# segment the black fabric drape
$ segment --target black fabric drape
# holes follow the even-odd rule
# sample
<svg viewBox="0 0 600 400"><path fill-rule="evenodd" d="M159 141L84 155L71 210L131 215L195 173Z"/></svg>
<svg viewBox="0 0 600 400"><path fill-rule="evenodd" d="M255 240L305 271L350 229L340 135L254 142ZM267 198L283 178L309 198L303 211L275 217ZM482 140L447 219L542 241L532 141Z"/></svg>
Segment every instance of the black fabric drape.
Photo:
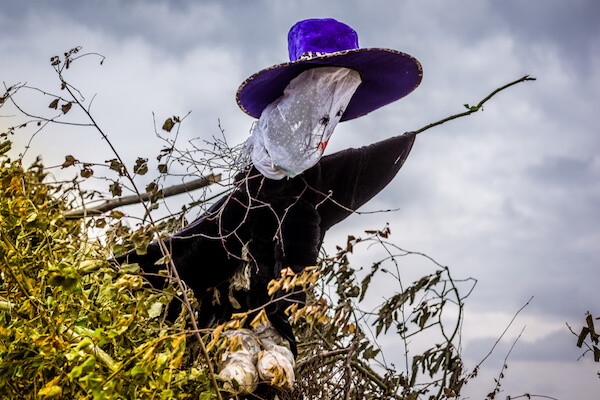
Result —
<svg viewBox="0 0 600 400"><path fill-rule="evenodd" d="M383 189L395 176L409 154L415 139L415 133L408 133L357 149L349 149L323 157L318 164L293 179L271 180L264 177L253 167L236 176L236 190L216 202L206 213L166 241L179 274L200 301L198 323L202 328L228 320L233 312L257 309L270 300L266 288L269 281L280 277L280 270L289 266L296 272L316 263L320 246L327 230L347 217ZM288 300L275 303L267 308L267 315L277 330L290 341L295 355L296 349L294 336L283 310L290 304ZM162 256L157 243L151 243L146 255L138 255L132 251L116 258L117 262L139 263L144 272L156 272L158 267L153 264ZM250 289L230 290L230 279L243 265L250 265ZM231 293L242 308L236 310L228 299ZM156 277L149 277L153 286L162 286L162 280ZM303 301L302 295L291 300ZM215 296L215 290L220 293L218 302ZM241 260L246 253L248 262Z"/></svg>

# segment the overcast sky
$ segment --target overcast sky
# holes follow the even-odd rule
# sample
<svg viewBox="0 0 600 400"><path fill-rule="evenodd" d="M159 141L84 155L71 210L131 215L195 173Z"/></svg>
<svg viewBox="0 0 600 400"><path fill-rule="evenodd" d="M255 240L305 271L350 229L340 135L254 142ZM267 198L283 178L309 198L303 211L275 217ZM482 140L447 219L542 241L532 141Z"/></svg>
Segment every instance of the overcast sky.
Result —
<svg viewBox="0 0 600 400"><path fill-rule="evenodd" d="M106 56L102 66L99 58L82 59L66 75L92 103L92 111L112 142L131 163L138 155L154 159L163 143L155 137L152 112L160 124L167 116L191 113L180 131L180 146L195 138L209 139L219 133L219 120L231 145L247 139L253 119L238 109L234 96L241 81L259 70L287 60L287 31L300 19L333 17L352 26L358 33L360 47L385 47L409 53L423 63L424 81L410 96L361 118L338 125L327 151L365 145L424 125L464 110L463 103L475 104L495 88L529 74L538 81L522 83L494 97L480 113L448 123L419 135L411 154L397 178L361 211L399 209L392 213L354 215L330 231L325 244L343 243L345 235L390 224L393 241L403 248L426 253L450 268L456 278L475 277L479 283L467 303L463 335L464 360L472 367L483 358L519 308L533 296L531 303L522 311L477 380L470 383L464 395L481 399L492 389L507 350L523 327L527 327L511 356L503 387L503 398L529 392L564 399L596 399L600 384L596 373L600 366L587 360L575 361L581 353L564 323L579 329L587 310L600 317L600 136L596 127L600 103L600 3L592 0L486 1L399 1L395 0L293 1L16 1L0 0L0 80L9 85L22 82L56 93L59 85L49 64L50 58L76 46ZM46 130L34 138L26 160L41 154L46 165L59 165L69 153L82 160L101 162L113 156L96 132L63 128ZM29 109L46 109L49 98L22 97ZM0 109L0 132L16 120ZM15 152L21 152L29 136L15 136Z"/></svg>

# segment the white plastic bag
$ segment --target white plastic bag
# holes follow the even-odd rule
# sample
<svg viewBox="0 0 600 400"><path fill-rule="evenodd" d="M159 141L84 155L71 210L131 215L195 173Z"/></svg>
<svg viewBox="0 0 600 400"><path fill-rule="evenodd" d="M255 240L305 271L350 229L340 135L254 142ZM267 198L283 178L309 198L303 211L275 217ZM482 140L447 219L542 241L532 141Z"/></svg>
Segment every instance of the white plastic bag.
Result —
<svg viewBox="0 0 600 400"><path fill-rule="evenodd" d="M227 331L222 333L230 338L239 337L241 341L241 349L233 352L226 352L223 356L219 368L219 376L225 380L224 388L239 395L246 395L251 393L256 389L259 379L282 388L291 389L295 380L294 368L295 360L287 342L270 323L259 325L254 331L243 329Z"/></svg>
<svg viewBox="0 0 600 400"><path fill-rule="evenodd" d="M258 372L255 366L258 359L258 355L261 350L260 345L253 332L247 329L242 329L233 331L227 331L223 334L231 339L235 336L240 337L242 349L234 352L226 352L223 357L219 366L219 376L228 382L223 387L237 394L243 395L251 393L255 390L258 383Z"/></svg>
<svg viewBox="0 0 600 400"><path fill-rule="evenodd" d="M261 345L264 350L260 352L256 366L261 379L282 388L291 389L295 380L295 375L294 370L295 362L293 354L290 349L285 346L289 344L269 322L267 325L261 324L255 329L256 336L260 341Z"/></svg>
<svg viewBox="0 0 600 400"><path fill-rule="evenodd" d="M294 368L295 364L294 358L292 352L286 347L278 345L273 345L268 349L263 350L259 355L256 367L261 379L271 383L273 385L288 389L291 389L295 380Z"/></svg>
<svg viewBox="0 0 600 400"><path fill-rule="evenodd" d="M285 177L294 177L313 166L319 161L335 127L341 118L354 93L362 81L357 71L341 67L320 67L310 69L301 73L289 83L282 96L265 108L247 143L247 151L251 151L251 156L254 166L267 178L279 180Z"/></svg>

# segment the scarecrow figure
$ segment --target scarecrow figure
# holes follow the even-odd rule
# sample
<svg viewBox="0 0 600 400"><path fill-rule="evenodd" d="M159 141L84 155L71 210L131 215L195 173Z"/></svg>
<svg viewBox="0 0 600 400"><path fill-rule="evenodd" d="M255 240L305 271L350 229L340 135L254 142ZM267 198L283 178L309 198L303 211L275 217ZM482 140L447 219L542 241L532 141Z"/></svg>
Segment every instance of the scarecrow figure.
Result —
<svg viewBox="0 0 600 400"><path fill-rule="evenodd" d="M421 65L412 56L393 50L376 48L359 48L356 31L334 19L312 19L298 22L291 29L288 36L290 62L273 66L251 76L238 88L237 101L243 111L258 119L245 150L252 162L236 176L234 191L218 200L206 213L165 241L179 274L199 299L198 324L202 327L210 327L228 320L232 313L258 309L268 302L267 285L271 280L280 278L282 269L290 268L297 273L317 262L319 248L328 229L350 215L379 192L392 180L407 158L415 139L414 133L408 133L357 149L349 149L321 157L337 123L359 117L405 96L418 86L422 77ZM230 354L221 367L221 377L239 382L241 392L251 392L256 384L256 364L263 379L270 379L268 373L278 368L286 375L288 388L293 382L293 364L297 351L295 338L284 310L294 301L303 301L302 295L270 303L266 310L270 325L260 327L258 333L246 330L233 333L242 336L244 345L241 354ZM131 252L117 258L120 262L138 263L144 272L156 272L155 261L163 256L157 244L153 242L144 256ZM163 281L150 277L151 283L159 287Z"/></svg>

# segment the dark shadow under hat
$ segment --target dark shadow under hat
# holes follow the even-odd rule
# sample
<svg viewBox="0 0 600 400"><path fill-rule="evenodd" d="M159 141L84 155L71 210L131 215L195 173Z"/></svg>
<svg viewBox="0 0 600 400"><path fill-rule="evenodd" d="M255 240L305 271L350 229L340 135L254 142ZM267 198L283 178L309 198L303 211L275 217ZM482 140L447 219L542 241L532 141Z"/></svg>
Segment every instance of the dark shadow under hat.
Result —
<svg viewBox="0 0 600 400"><path fill-rule="evenodd" d="M341 119L343 121L359 117L408 95L420 84L422 77L422 68L420 63L410 55L394 50L378 48L359 48L357 33L350 27L333 19L308 19L296 23L291 29L288 35L288 46L290 61L267 68L251 76L242 83L237 92L237 102L241 109L252 117L258 118L266 107L282 95L289 82L305 70L321 66L336 66L354 69L360 73L362 81Z"/></svg>

